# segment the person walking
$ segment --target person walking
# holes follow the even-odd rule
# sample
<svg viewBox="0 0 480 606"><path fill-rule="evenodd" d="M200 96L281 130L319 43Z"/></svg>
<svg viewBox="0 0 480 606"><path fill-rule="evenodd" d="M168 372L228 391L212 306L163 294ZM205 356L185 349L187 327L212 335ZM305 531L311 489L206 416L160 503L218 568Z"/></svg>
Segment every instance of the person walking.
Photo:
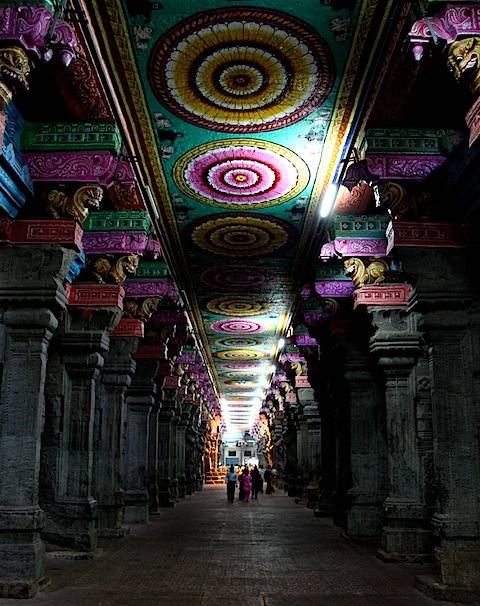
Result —
<svg viewBox="0 0 480 606"><path fill-rule="evenodd" d="M243 474L243 483L244 495L244 499L245 503L250 501L250 496L252 485L252 477L249 471L248 467L245 467Z"/></svg>
<svg viewBox="0 0 480 606"><path fill-rule="evenodd" d="M263 484L263 480L257 465L255 465L251 473L252 479L252 499L258 499L258 493L261 489Z"/></svg>
<svg viewBox="0 0 480 606"><path fill-rule="evenodd" d="M233 503L234 499L235 489L237 481L237 475L233 465L231 465L229 471L228 470L225 477L225 481L227 485L227 498L228 502Z"/></svg>
<svg viewBox="0 0 480 606"><path fill-rule="evenodd" d="M268 465L266 470L265 471L264 475L264 479L266 483L266 494L270 494L273 492L272 489L272 482L273 476L272 469L270 465Z"/></svg>

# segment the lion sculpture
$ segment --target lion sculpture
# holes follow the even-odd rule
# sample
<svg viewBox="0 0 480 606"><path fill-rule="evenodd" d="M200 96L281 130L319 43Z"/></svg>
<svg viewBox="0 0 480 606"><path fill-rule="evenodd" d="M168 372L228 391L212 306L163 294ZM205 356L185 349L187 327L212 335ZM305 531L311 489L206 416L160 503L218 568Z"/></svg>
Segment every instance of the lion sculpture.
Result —
<svg viewBox="0 0 480 606"><path fill-rule="evenodd" d="M385 274L390 268L387 262L379 258L370 258L370 262L366 267L361 259L353 257L344 261L345 273L351 279L358 288L368 284L378 284L385 280Z"/></svg>
<svg viewBox="0 0 480 606"><path fill-rule="evenodd" d="M28 79L30 74L31 68L29 59L24 49L16 46L7 46L0 49L0 111L3 111L12 100L15 93L19 92L20 89L27 90L29 89Z"/></svg>
<svg viewBox="0 0 480 606"><path fill-rule="evenodd" d="M95 184L86 184L79 188L71 199L65 192L62 186L46 190L43 194L47 210L56 219L72 219L81 224L85 221L88 216L90 209L98 210L103 196L103 191L101 187Z"/></svg>
<svg viewBox="0 0 480 606"><path fill-rule="evenodd" d="M111 283L122 285L126 278L135 274L137 270L139 261L139 256L134 254L130 255L124 255L118 258L112 253L93 257L88 263L87 267L91 274L100 284Z"/></svg>
<svg viewBox="0 0 480 606"><path fill-rule="evenodd" d="M474 36L457 41L451 44L448 53L448 61L449 67L458 82L462 77L467 76L469 86L472 93L477 97L480 95L480 37Z"/></svg>

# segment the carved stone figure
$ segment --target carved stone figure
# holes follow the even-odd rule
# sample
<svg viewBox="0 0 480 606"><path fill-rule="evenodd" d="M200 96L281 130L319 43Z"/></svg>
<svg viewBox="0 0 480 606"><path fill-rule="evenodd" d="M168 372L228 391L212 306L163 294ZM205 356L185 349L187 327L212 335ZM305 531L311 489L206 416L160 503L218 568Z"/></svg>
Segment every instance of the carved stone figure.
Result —
<svg viewBox="0 0 480 606"><path fill-rule="evenodd" d="M99 210L101 201L103 197L103 190L99 185L93 184L85 184L79 188L71 198L66 194L62 186L55 188L47 189L43 194L47 210L56 219L73 219L81 224L85 221L89 213L89 209Z"/></svg>
<svg viewBox="0 0 480 606"><path fill-rule="evenodd" d="M448 61L449 67L458 82L462 77L466 77L471 91L477 98L480 94L480 67L479 63L480 47L480 37L474 36L452 43L448 52Z"/></svg>
<svg viewBox="0 0 480 606"><path fill-rule="evenodd" d="M12 100L14 94L21 87L26 90L29 88L28 79L31 69L30 62L24 49L17 46L9 46L0 49L0 111L3 111Z"/></svg>
<svg viewBox="0 0 480 606"><path fill-rule="evenodd" d="M87 264L87 269L94 278L100 283L113 283L121 285L129 275L134 275L137 271L139 260L139 255L124 255L118 258L111 254L94 256Z"/></svg>
<svg viewBox="0 0 480 606"><path fill-rule="evenodd" d="M128 299L124 300L124 314L129 317L142 320L148 320L157 308L158 304L158 297L150 297L142 300L134 299Z"/></svg>
<svg viewBox="0 0 480 606"><path fill-rule="evenodd" d="M385 280L385 272L389 270L389 264L385 261L379 258L371 258L367 267L361 259L353 257L348 259L344 263L346 275L351 278L357 287L361 287L367 284L378 284Z"/></svg>

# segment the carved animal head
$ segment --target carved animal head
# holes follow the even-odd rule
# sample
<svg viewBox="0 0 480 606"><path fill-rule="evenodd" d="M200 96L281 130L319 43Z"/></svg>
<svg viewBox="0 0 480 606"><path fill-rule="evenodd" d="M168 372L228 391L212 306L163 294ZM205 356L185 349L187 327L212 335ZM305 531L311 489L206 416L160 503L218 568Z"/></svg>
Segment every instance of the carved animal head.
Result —
<svg viewBox="0 0 480 606"><path fill-rule="evenodd" d="M4 85L14 93L21 89L28 90L29 86L28 79L31 70L30 61L24 49L18 46L7 46L0 49L0 78Z"/></svg>
<svg viewBox="0 0 480 606"><path fill-rule="evenodd" d="M365 267L364 263L358 258L352 257L344 261L345 272L346 276L352 279L355 285L360 285L364 279Z"/></svg>
<svg viewBox="0 0 480 606"><path fill-rule="evenodd" d="M448 56L449 67L457 81L468 72L470 80L470 87L473 93L478 96L480 93L480 37L474 36L452 43L449 49Z"/></svg>
<svg viewBox="0 0 480 606"><path fill-rule="evenodd" d="M138 267L139 261L139 256L133 254L120 257L116 264L116 268L119 273L125 275L125 279L129 275L135 275Z"/></svg>
<svg viewBox="0 0 480 606"><path fill-rule="evenodd" d="M95 184L86 184L78 189L75 193L73 199L76 205L80 206L86 209L90 209L99 210L101 201L103 197L103 190L99 185Z"/></svg>

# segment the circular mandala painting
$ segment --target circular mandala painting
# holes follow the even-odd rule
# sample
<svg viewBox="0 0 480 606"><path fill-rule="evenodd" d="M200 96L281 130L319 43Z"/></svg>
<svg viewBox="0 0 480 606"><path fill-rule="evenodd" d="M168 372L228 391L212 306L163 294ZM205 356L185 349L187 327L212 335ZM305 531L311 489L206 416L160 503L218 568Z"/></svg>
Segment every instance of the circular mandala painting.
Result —
<svg viewBox="0 0 480 606"><path fill-rule="evenodd" d="M261 340L253 338L246 336L230 336L219 339L215 339L212 344L217 347L233 348L237 347L244 348L256 347L262 344Z"/></svg>
<svg viewBox="0 0 480 606"><path fill-rule="evenodd" d="M263 323L253 320L241 318L242 319L236 319L218 320L207 324L207 328L216 332L231 334L243 334L262 333L270 328Z"/></svg>
<svg viewBox="0 0 480 606"><path fill-rule="evenodd" d="M270 308L269 304L262 300L254 299L253 297L245 296L226 296L215 298L206 305L207 310L216 314L234 316L240 316L261 315L267 313Z"/></svg>
<svg viewBox="0 0 480 606"><path fill-rule="evenodd" d="M264 208L285 202L299 195L308 184L309 176L308 168L301 158L286 148L269 142L253 139L233 139L226 141L215 141L193 148L176 162L173 169L173 177L178 188L187 196L209 205L225 208L234 206L248 208Z"/></svg>
<svg viewBox="0 0 480 606"><path fill-rule="evenodd" d="M214 290L222 289L232 291L259 291L268 288L272 288L278 280L273 271L263 268L257 268L250 265L225 265L208 268L201 276L202 281L209 287Z"/></svg>
<svg viewBox="0 0 480 606"><path fill-rule="evenodd" d="M267 255L281 250L294 244L298 238L298 234L288 222L269 215L256 216L249 213L239 213L224 213L220 216L216 216L208 218L200 218L191 222L182 232L184 238L189 239L202 250L219 255L235 257L240 256L249 257Z"/></svg>
<svg viewBox="0 0 480 606"><path fill-rule="evenodd" d="M251 133L282 128L295 123L319 108L332 88L334 77L334 65L331 53L324 39L307 23L280 11L248 8L223 8L196 14L167 31L156 43L149 58L148 75L152 89L158 100L171 112L184 120L212 130L237 133Z"/></svg>
<svg viewBox="0 0 480 606"><path fill-rule="evenodd" d="M251 360L260 359L265 357L265 353L252 350L234 349L236 350L227 350L216 352L212 355L216 358L223 360Z"/></svg>

